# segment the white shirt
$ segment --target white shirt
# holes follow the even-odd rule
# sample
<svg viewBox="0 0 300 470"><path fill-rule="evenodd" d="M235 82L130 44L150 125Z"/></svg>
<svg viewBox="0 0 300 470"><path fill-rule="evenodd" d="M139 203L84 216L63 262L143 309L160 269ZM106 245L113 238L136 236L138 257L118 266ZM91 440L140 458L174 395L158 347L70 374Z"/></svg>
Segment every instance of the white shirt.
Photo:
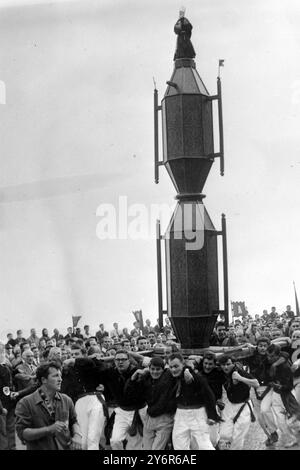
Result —
<svg viewBox="0 0 300 470"><path fill-rule="evenodd" d="M110 333L110 337L112 338L116 336L120 336L122 334L121 330L119 330L113 329Z"/></svg>

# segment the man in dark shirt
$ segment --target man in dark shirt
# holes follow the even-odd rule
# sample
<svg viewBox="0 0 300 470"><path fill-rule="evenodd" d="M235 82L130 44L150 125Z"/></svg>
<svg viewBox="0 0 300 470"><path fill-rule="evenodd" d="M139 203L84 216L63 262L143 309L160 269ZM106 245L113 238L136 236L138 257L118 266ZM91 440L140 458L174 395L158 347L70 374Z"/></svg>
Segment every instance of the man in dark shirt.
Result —
<svg viewBox="0 0 300 470"><path fill-rule="evenodd" d="M73 339L73 329L72 327L68 327L67 330L67 334L64 338L66 341L67 344L67 340L71 339L72 337Z"/></svg>
<svg viewBox="0 0 300 470"><path fill-rule="evenodd" d="M246 361L249 367L250 374L259 381L259 387L254 390L253 402L255 413L260 425L267 437L265 444L266 446L270 446L278 441L277 426L275 420L274 414L271 408L271 404L272 396L270 382L270 364L267 355L267 351L270 341L268 337L260 337L257 341L257 347L253 355L249 357Z"/></svg>
<svg viewBox="0 0 300 470"><path fill-rule="evenodd" d="M115 412L115 420L112 435L110 441L113 450L123 450L123 440L128 440L126 450L141 449L142 437L138 432L133 436L129 436L128 432L133 422L134 417L137 418L137 413L143 422L146 412L145 401L137 388L135 395L131 392L127 394L127 388L128 382L137 369L131 362L129 354L133 354L125 350L118 350L114 358L114 366L108 366L107 363L112 361L112 357L93 361L98 365L94 371L90 370L90 382L95 388L97 383L104 385L104 396L110 413ZM74 363L72 369L74 375L80 364L81 370L84 370L84 362L88 359L78 356L67 362ZM141 362L144 358L137 354Z"/></svg>
<svg viewBox="0 0 300 470"><path fill-rule="evenodd" d="M62 373L62 377L61 392L69 396L72 400L75 405L78 398L83 392L83 387L81 383L78 379L77 371L70 362L75 362L76 358L81 358L85 356L86 352L85 348L79 347L81 346L77 344L73 344L71 347L71 353L73 361L69 360L66 360L63 365Z"/></svg>
<svg viewBox="0 0 300 470"><path fill-rule="evenodd" d="M252 403L250 399L250 387L259 387L259 382L241 368L236 366L233 358L228 355L224 355L219 360L220 365L227 379L224 385L228 400L222 413L222 417L223 421L220 426L220 434L219 449L242 450L247 432L249 431L251 420L255 420Z"/></svg>
<svg viewBox="0 0 300 470"><path fill-rule="evenodd" d="M0 347L0 450L14 450L16 445L15 440L15 425L14 406L14 402L11 397L13 390L12 371L6 360L5 353L5 347L1 342Z"/></svg>
<svg viewBox="0 0 300 470"><path fill-rule="evenodd" d="M169 370L165 368L165 364L163 359L159 357L155 357L151 359L149 366L149 373L145 374L142 370L137 370L131 377L129 386L134 392L138 386L140 392L148 406L143 431L143 450L164 450L172 432L174 421L174 416L176 409L176 379L174 379ZM143 374L142 378L139 373Z"/></svg>
<svg viewBox="0 0 300 470"><path fill-rule="evenodd" d="M223 343L226 337L226 328L225 323L220 321L216 323L215 330L212 335L210 339L210 346L221 346L225 345Z"/></svg>
<svg viewBox="0 0 300 470"><path fill-rule="evenodd" d="M13 340L13 335L12 333L8 333L7 336L7 341L6 345L11 345L13 347L17 344L18 344L16 340L14 338Z"/></svg>
<svg viewBox="0 0 300 470"><path fill-rule="evenodd" d="M272 365L270 371L270 385L272 388L271 394L272 394L271 404L277 423L280 433L279 445L288 448L298 444L297 440L291 431L288 425L288 419L296 411L290 409L289 404L292 400L298 409L297 413L299 416L299 407L295 401L291 393L293 386L293 376L289 359L282 354L281 351L280 346L272 344L268 348L267 352L268 360Z"/></svg>
<svg viewBox="0 0 300 470"><path fill-rule="evenodd" d="M172 437L174 450L189 450L196 445L199 450L215 450L211 442L209 432L209 424L213 424L220 419L216 411L216 404L214 395L207 382L202 376L189 369L185 365L184 360L180 353L174 353L169 356L169 366L172 376L176 379L177 383L176 401L177 407Z"/></svg>
<svg viewBox="0 0 300 470"><path fill-rule="evenodd" d="M217 410L221 411L224 407L224 403L222 402L223 386L226 380L225 374L223 372L220 368L216 366L216 358L214 354L209 352L206 352L203 357L203 360L201 365L200 372L206 379L211 389L214 394L217 406ZM220 424L218 423L214 423L216 424L209 427L210 433L210 438L212 443L215 448L219 439L219 430Z"/></svg>
<svg viewBox="0 0 300 470"><path fill-rule="evenodd" d="M84 337L81 333L81 327L80 329L79 327L75 329L75 333L74 337L84 340Z"/></svg>
<svg viewBox="0 0 300 470"><path fill-rule="evenodd" d="M269 315L267 310L263 310L262 319L263 321L267 322L269 319Z"/></svg>
<svg viewBox="0 0 300 470"><path fill-rule="evenodd" d="M82 450L99 450L99 445L102 432L105 424L104 403L104 399L100 393L97 393L97 388L100 382L96 361L86 357L86 350L78 345L73 345L71 349L73 360L66 361L63 376L62 390L70 396L75 404L75 410L77 415L80 431L82 435Z"/></svg>
<svg viewBox="0 0 300 470"><path fill-rule="evenodd" d="M159 319L157 319L157 321L153 329L156 335L160 333L161 331L161 327L159 325Z"/></svg>
<svg viewBox="0 0 300 470"><path fill-rule="evenodd" d="M26 342L26 339L22 337L23 333L22 330L17 330L17 336L15 340L17 345L18 344L21 345L21 344Z"/></svg>
<svg viewBox="0 0 300 470"><path fill-rule="evenodd" d="M214 353L206 352L203 357L202 366L200 369L201 374L205 377L209 385L215 396L217 402L222 399L222 395L223 391L222 387L226 380L224 373L220 368L216 366L216 357Z"/></svg>
<svg viewBox="0 0 300 470"><path fill-rule="evenodd" d="M61 385L61 374L59 366L55 363L49 362L38 367L37 374L38 381L42 385L36 391L20 400L17 405L16 410L16 430L18 435L21 440L26 442L27 450L63 450L68 448L81 449L81 437L78 426L73 401L66 395L59 393Z"/></svg>
<svg viewBox="0 0 300 470"><path fill-rule="evenodd" d="M52 335L51 339L55 339L56 341L56 346L60 340L64 339L64 336L61 334L60 333L58 329L56 327L53 331L53 337Z"/></svg>
<svg viewBox="0 0 300 470"><path fill-rule="evenodd" d="M269 319L272 321L276 321L274 320L279 316L277 312L276 311L276 307L271 307L271 311L269 315Z"/></svg>
<svg viewBox="0 0 300 470"><path fill-rule="evenodd" d="M286 316L289 320L293 320L295 317L295 313L291 310L291 306L289 305L287 305L286 308L286 313L285 311Z"/></svg>
<svg viewBox="0 0 300 470"><path fill-rule="evenodd" d="M127 385L137 368L131 364L130 359L129 352L125 350L117 350L114 360L116 366L99 371L99 382L104 385L104 394L107 393L114 401L117 406L115 409L115 420L110 443L113 450L123 450L123 441L128 440L126 450L136 450L141 449L142 441L142 437L138 431L134 435L129 436L128 432L135 418L144 422L146 414L146 406L144 398L137 387L135 394L127 393Z"/></svg>
<svg viewBox="0 0 300 470"><path fill-rule="evenodd" d="M108 338L109 334L104 328L104 324L100 324L99 327L100 328L96 333L96 335L95 335L99 344L101 343L103 338L106 336L107 336Z"/></svg>

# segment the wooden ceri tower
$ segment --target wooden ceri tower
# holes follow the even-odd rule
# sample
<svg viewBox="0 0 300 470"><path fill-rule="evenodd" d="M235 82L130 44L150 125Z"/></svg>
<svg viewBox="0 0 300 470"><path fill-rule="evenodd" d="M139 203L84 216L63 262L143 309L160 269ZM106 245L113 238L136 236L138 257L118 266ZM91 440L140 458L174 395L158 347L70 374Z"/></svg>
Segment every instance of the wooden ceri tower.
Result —
<svg viewBox="0 0 300 470"><path fill-rule="evenodd" d="M174 70L160 107L158 104L158 91L154 89L155 166L155 182L158 183L160 165L164 165L176 189L178 202L165 235L161 237L160 222L157 220L157 260L159 320L162 326L164 312L168 315L175 333L183 348L201 348L209 346L209 340L219 313L223 313L228 324L228 285L227 266L226 225L225 214L222 215L222 231L216 230L204 205L202 191L215 158L220 157L221 175L224 174L223 134L222 115L221 81L217 77L217 94L211 97L196 69L195 61L190 57L181 57L177 50L174 61ZM218 256L217 235L222 235L223 249L224 310L219 310ZM218 100L219 131L219 152L214 153L213 120L212 100ZM163 310L161 250L161 240L165 241L166 272L167 311ZM158 146L158 111L162 111L163 161L159 161Z"/></svg>

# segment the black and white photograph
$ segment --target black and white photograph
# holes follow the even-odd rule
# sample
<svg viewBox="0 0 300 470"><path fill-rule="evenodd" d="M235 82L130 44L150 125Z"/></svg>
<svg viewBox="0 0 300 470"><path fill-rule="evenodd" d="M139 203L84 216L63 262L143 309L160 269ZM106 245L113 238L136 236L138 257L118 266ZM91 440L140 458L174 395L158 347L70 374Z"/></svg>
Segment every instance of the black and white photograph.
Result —
<svg viewBox="0 0 300 470"><path fill-rule="evenodd" d="M275 451L300 450L300 59L300 4L298 0L81 0L0 0L0 445L0 450L37 451L98 451L92 454L98 464L123 466L200 464L206 451Z"/></svg>

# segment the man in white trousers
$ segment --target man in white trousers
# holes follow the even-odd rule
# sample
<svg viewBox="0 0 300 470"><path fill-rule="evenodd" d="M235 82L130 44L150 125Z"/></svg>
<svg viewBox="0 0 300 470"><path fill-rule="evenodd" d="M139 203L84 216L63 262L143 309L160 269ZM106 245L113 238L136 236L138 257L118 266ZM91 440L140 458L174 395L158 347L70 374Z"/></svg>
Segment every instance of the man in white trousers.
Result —
<svg viewBox="0 0 300 470"><path fill-rule="evenodd" d="M154 357L150 359L149 369L149 373L146 373L142 370L138 370L131 376L131 380L128 388L132 393L136 393L136 388L138 387L148 406L143 431L143 450L164 450L171 436L174 422L174 416L176 409L176 401L175 397L176 387L176 380L172 376L169 369L165 369L165 363L162 357Z"/></svg>
<svg viewBox="0 0 300 470"><path fill-rule="evenodd" d="M272 343L268 348L267 353L270 364L272 364L272 368L270 372L271 380L270 384L272 388L272 401L271 406L275 415L280 435L278 445L288 448L298 445L298 435L294 433L291 421L300 421L300 407L295 397L292 392L294 386L293 379L293 374L290 362L288 358L282 355L280 346Z"/></svg>
<svg viewBox="0 0 300 470"><path fill-rule="evenodd" d="M73 345L71 350L73 358L65 361L64 364L63 383L62 390L70 396L75 404L75 409L82 438L82 450L99 450L100 438L106 422L106 417L104 411L105 405L103 396L97 391L100 381L99 370L93 359L86 357L86 351L78 345Z"/></svg>
<svg viewBox="0 0 300 470"><path fill-rule="evenodd" d="M216 357L214 353L210 352L205 352L203 358L201 366L200 371L203 377L205 377L215 397L217 406L217 411L219 415L224 408L224 403L222 402L223 390L223 385L226 380L225 376L223 372L220 368L216 366ZM219 440L219 434L220 424L221 423L217 422L209 427L210 433L210 438L212 443L215 448Z"/></svg>
<svg viewBox="0 0 300 470"><path fill-rule="evenodd" d="M269 384L270 380L270 368L271 366L268 360L267 354L267 350L270 344L269 338L261 336L257 341L257 345L253 355L247 359L250 374L259 381L259 387L255 389L252 398L254 407L254 411L260 425L267 437L265 444L267 447L272 446L278 441L277 425L271 405L272 401L272 389Z"/></svg>
<svg viewBox="0 0 300 470"><path fill-rule="evenodd" d="M173 445L175 450L190 450L196 446L200 450L215 450L210 440L209 425L213 424L220 419L216 411L216 403L214 395L207 382L201 375L186 367L183 357L180 353L174 353L169 356L169 368L172 375L177 381L176 401L177 409L175 415L174 426L172 435Z"/></svg>
<svg viewBox="0 0 300 470"><path fill-rule="evenodd" d="M227 396L227 401L224 409L221 415L223 421L220 426L220 432L219 449L224 450L242 450L244 445L244 441L247 433L250 427L251 421L255 421L255 417L253 411L253 406L250 397L250 387L258 388L259 384L258 380L254 378L249 374L240 368L236 367L234 359L228 355L224 355L219 360L220 365L227 379L224 385Z"/></svg>
<svg viewBox="0 0 300 470"><path fill-rule="evenodd" d="M78 380L82 386L82 392L77 398L75 405L75 409L77 416L78 422L82 436L82 450L99 450L100 439L105 425L106 419L104 412L105 401L101 393L96 390L99 384L99 377L97 367L91 358L77 358L74 368Z"/></svg>
<svg viewBox="0 0 300 470"><path fill-rule="evenodd" d="M110 367L99 371L100 383L104 385L104 395L109 397L117 406L114 410L115 414L115 419L110 440L110 445L113 450L123 450L125 441L127 441L126 450L137 450L141 449L142 443L142 428L146 413L146 403L140 392L139 387L137 387L134 394L128 392L128 385L131 377L137 369L130 361L130 353L126 350L122 349L117 351L114 360L114 367Z"/></svg>

